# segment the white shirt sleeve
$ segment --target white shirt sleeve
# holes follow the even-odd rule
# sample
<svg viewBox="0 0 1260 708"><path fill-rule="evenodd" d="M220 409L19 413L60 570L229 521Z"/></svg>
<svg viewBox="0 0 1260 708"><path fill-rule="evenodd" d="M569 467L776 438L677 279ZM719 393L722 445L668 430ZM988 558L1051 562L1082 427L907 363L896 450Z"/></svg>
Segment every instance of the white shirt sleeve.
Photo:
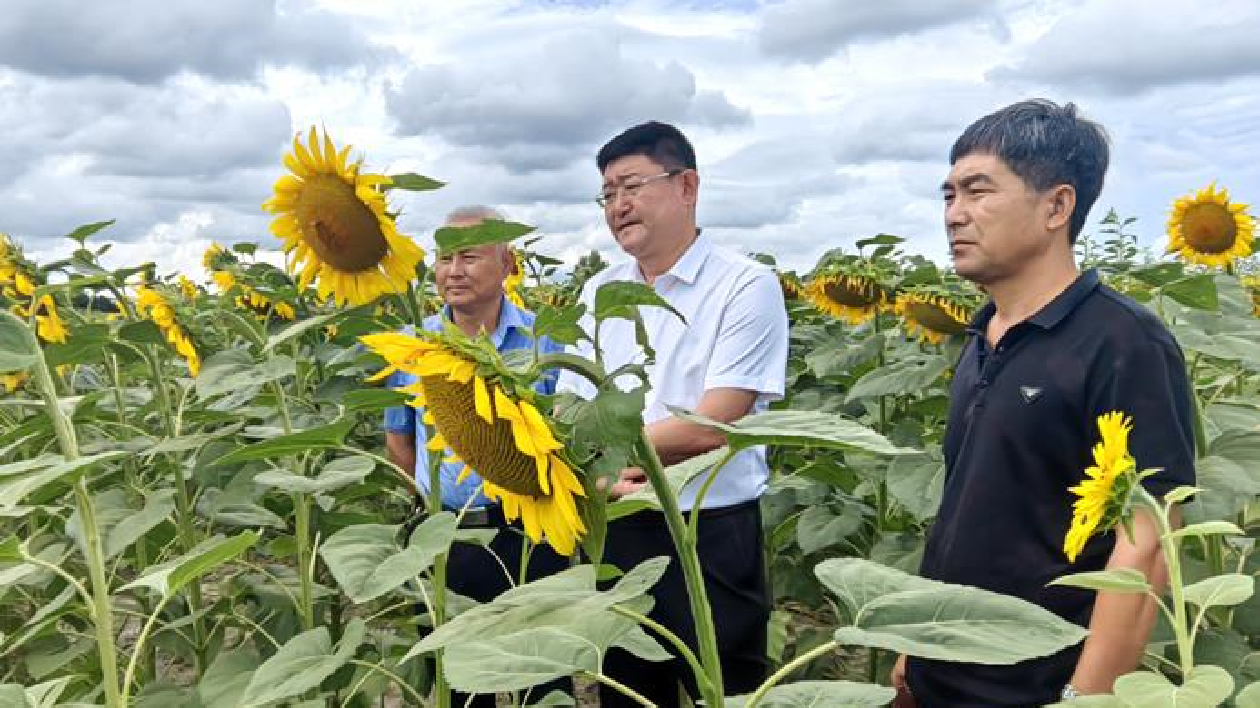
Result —
<svg viewBox="0 0 1260 708"><path fill-rule="evenodd" d="M788 321L780 283L771 271L758 269L749 280L735 291L723 309L722 321L704 382L704 389L735 388L758 392L761 404L782 397L785 390L785 378L788 350Z"/></svg>

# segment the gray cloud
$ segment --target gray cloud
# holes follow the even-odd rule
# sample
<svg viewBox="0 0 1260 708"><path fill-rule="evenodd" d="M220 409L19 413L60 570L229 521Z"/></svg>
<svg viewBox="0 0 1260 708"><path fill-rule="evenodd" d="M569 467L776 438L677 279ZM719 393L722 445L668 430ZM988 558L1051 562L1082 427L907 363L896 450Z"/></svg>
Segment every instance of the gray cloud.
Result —
<svg viewBox="0 0 1260 708"><path fill-rule="evenodd" d="M592 146L635 122L652 119L680 122L692 127L749 125L751 113L730 103L720 92L697 88L695 77L683 66L674 62L660 64L624 56L612 32L586 32L556 33L526 50L516 49L454 64L426 66L414 70L386 96L388 107L403 134L436 136L455 146L478 148L491 145L496 161L514 174L564 167L573 161L591 159Z"/></svg>
<svg viewBox="0 0 1260 708"><path fill-rule="evenodd" d="M0 63L34 74L53 77L110 76L137 83L155 83L184 71L224 79L248 79L264 64L297 64L318 69L367 63L385 55L387 51L371 45L363 35L328 12L276 7L276 0L219 0L215 2L172 2L168 0L128 0L124 2L79 2L75 0L7 0L0 16Z"/></svg>
<svg viewBox="0 0 1260 708"><path fill-rule="evenodd" d="M1088 3L1062 16L1056 24L1028 48L1020 61L994 69L989 75L995 80L1012 79L1097 90L1107 93L1133 94L1156 87L1192 82L1217 82L1232 77L1260 75L1260 6L1246 0L1223 0L1206 11L1200 6L1172 0L1146 1L1127 0Z"/></svg>
<svg viewBox="0 0 1260 708"><path fill-rule="evenodd" d="M965 127L979 117L1003 104L1001 94L989 86L956 82L934 82L930 83L897 83L884 88L871 88L845 103L838 111L839 119L831 136L831 146L839 163L860 164L881 161L906 161L944 164L951 145Z"/></svg>
<svg viewBox="0 0 1260 708"><path fill-rule="evenodd" d="M974 19L988 14L996 4L993 0L934 0L930 2L915 0L883 0L879 2L852 2L838 3L833 0L787 0L765 9L759 34L760 46L766 54L795 60L818 61L829 57L854 40L891 37Z"/></svg>

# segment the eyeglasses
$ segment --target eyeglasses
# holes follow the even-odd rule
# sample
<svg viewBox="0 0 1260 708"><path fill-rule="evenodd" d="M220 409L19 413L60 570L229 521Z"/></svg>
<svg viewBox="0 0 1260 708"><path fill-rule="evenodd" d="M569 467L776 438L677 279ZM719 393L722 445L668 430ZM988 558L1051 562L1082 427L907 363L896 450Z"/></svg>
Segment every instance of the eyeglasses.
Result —
<svg viewBox="0 0 1260 708"><path fill-rule="evenodd" d="M621 196L634 197L642 187L653 181L676 176L685 171L684 169L674 169L659 174L628 180L618 185L607 187L594 199L601 208L606 208L617 201Z"/></svg>

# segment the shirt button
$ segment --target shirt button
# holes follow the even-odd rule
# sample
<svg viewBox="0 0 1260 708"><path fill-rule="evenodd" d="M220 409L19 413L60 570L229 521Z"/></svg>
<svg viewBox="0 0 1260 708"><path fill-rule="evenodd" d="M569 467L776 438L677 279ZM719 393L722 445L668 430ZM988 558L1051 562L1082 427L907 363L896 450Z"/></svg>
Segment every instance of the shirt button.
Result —
<svg viewBox="0 0 1260 708"><path fill-rule="evenodd" d="M987 379L981 379L978 384L978 387L982 389L988 387L990 383Z"/></svg>

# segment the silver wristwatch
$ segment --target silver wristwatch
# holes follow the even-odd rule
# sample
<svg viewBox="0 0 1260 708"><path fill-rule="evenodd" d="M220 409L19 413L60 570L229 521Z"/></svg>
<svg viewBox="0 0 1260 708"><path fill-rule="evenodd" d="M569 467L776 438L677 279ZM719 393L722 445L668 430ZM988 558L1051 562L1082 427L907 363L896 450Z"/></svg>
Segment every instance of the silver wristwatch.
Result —
<svg viewBox="0 0 1260 708"><path fill-rule="evenodd" d="M1073 700L1080 697L1079 692L1070 684L1066 684L1061 691L1060 700L1064 702Z"/></svg>

